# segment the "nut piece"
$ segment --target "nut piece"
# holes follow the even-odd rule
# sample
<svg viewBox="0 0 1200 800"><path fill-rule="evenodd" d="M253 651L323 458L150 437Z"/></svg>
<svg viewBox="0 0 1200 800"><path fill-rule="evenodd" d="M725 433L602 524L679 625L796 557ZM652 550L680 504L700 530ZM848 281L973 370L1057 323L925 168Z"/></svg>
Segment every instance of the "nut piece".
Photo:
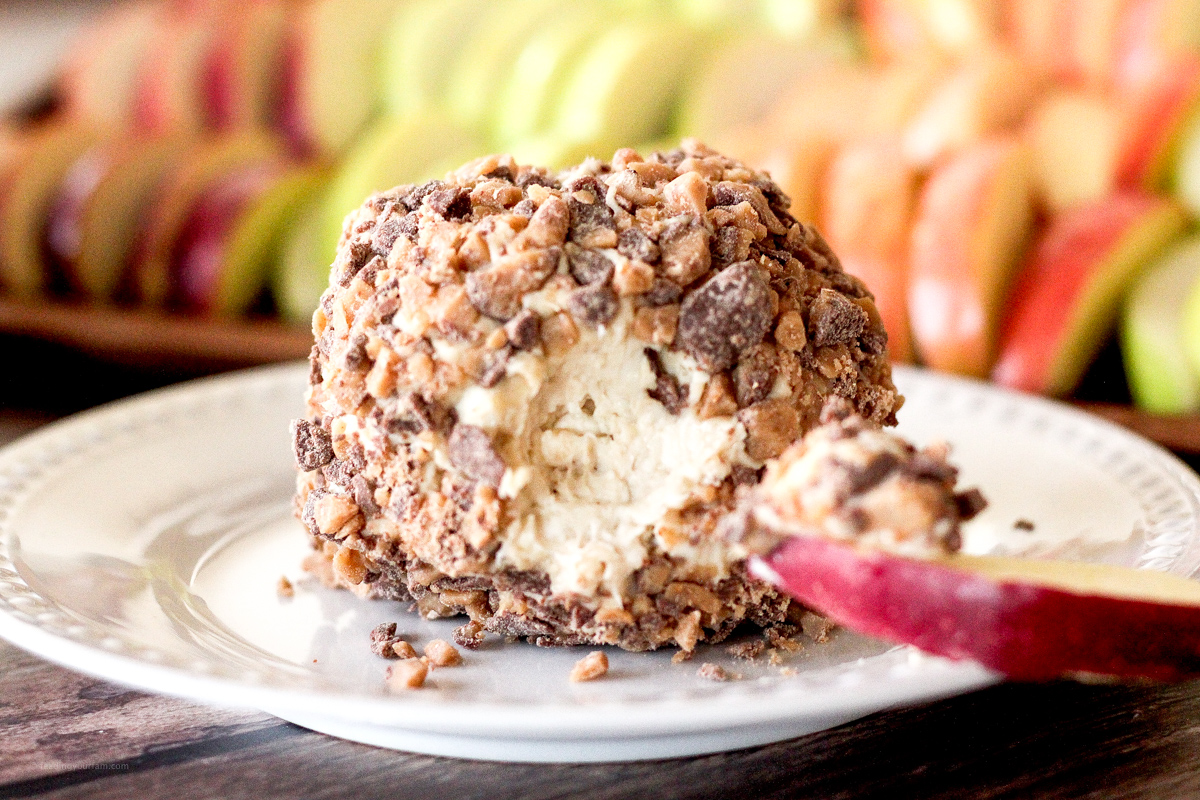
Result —
<svg viewBox="0 0 1200 800"><path fill-rule="evenodd" d="M807 343L807 336L803 319L800 313L794 311L790 311L781 316L776 326L774 334L776 342L779 346L798 353L803 350Z"/></svg>
<svg viewBox="0 0 1200 800"><path fill-rule="evenodd" d="M500 455L496 452L489 436L483 429L472 425L456 424L449 438L448 449L451 463L469 477L496 487L500 485L506 466Z"/></svg>
<svg viewBox="0 0 1200 800"><path fill-rule="evenodd" d="M760 269L752 262L746 261L727 267L686 298L682 304L676 339L677 345L696 360L703 370L712 373L721 372L733 365L738 354L761 342L772 320L772 304L771 291Z"/></svg>
<svg viewBox="0 0 1200 800"><path fill-rule="evenodd" d="M368 577L368 571L362 554L356 549L349 547L341 547L333 559L332 566L336 575L351 585L361 584Z"/></svg>
<svg viewBox="0 0 1200 800"><path fill-rule="evenodd" d="M741 411L738 416L747 429L746 452L755 461L764 461L777 456L799 438L801 432L799 414L784 398L761 402Z"/></svg>
<svg viewBox="0 0 1200 800"><path fill-rule="evenodd" d="M609 666L606 654L601 651L593 651L577 662L571 670L570 677L570 682L583 682L595 680L603 676L608 672Z"/></svg>
<svg viewBox="0 0 1200 800"><path fill-rule="evenodd" d="M437 667L448 667L460 665L463 661L460 653L454 646L443 640L437 639L428 643L424 649L424 654L431 664Z"/></svg>
<svg viewBox="0 0 1200 800"><path fill-rule="evenodd" d="M291 429L293 440L293 448L300 470L311 471L327 465L334 459L334 455L330 433L318 425L313 424L306 420L301 419L291 422Z"/></svg>
<svg viewBox="0 0 1200 800"><path fill-rule="evenodd" d="M387 683L390 689L402 691L421 688L424 684L428 674L428 666L418 658L409 658L400 661L390 666L387 671Z"/></svg>
<svg viewBox="0 0 1200 800"><path fill-rule="evenodd" d="M384 658L395 658L392 651L394 642L401 641L396 635L397 625L394 621L378 625L370 633L370 648L373 653Z"/></svg>
<svg viewBox="0 0 1200 800"><path fill-rule="evenodd" d="M805 635L814 641L820 643L828 642L830 632L834 629L835 625L828 619L812 612L805 612L801 618L801 628Z"/></svg>
<svg viewBox="0 0 1200 800"><path fill-rule="evenodd" d="M393 657L403 659L417 658L418 654L410 643L403 639L399 639L391 644L391 655L388 657Z"/></svg>
<svg viewBox="0 0 1200 800"><path fill-rule="evenodd" d="M810 307L809 330L814 346L821 347L845 343L850 344L856 341L866 328L868 321L868 316L861 306L839 293L830 289L822 289Z"/></svg>

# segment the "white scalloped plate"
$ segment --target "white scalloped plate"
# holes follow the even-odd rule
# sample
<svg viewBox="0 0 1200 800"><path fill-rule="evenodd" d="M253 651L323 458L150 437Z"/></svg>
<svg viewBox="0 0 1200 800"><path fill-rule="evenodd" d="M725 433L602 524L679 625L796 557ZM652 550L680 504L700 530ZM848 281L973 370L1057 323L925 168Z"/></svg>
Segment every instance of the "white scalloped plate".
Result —
<svg viewBox="0 0 1200 800"><path fill-rule="evenodd" d="M455 621L422 621L399 604L366 601L315 586L298 569L307 544L289 508L293 470L286 424L299 413L307 368L293 364L198 382L108 406L53 425L0 451L0 635L46 659L129 686L219 704L256 707L322 732L387 747L460 757L530 761L597 761L673 757L745 747L802 735L892 707L928 701L988 685L998 678L974 665L937 659L842 632L789 658L788 668L733 660L723 647L709 648L688 664L672 665L670 652L633 654L610 650L611 672L600 682L571 685L566 676L583 651L489 642L458 668L437 670L424 690L394 696L384 691L385 662L368 653L368 631L381 621L396 621L415 644L449 636ZM1110 561L1192 576L1200 565L1197 529L1200 480L1168 453L1114 426L1058 404L923 372L898 369L898 381L909 400L901 413L901 430L921 443L943 437L952 443L966 483L980 485L993 503L967 530L967 549ZM696 676L700 661L719 662L742 679L718 684ZM274 590L283 573L298 584L294 599L281 599ZM1020 518L1036 523L1032 534L1013 527Z"/></svg>

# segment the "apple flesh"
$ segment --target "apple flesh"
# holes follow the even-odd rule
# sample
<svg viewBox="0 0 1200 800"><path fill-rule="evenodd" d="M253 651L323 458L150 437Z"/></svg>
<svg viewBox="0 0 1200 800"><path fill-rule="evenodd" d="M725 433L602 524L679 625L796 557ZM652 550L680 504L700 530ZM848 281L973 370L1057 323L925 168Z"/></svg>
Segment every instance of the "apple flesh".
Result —
<svg viewBox="0 0 1200 800"><path fill-rule="evenodd" d="M695 35L678 24L647 17L633 16L610 28L589 47L566 82L551 132L566 142L588 145L593 154L608 154L630 143L649 140L666 132L675 99L676 88L692 66L697 47Z"/></svg>
<svg viewBox="0 0 1200 800"><path fill-rule="evenodd" d="M386 190L405 183L415 183L437 177L458 166L481 148L473 131L439 115L417 114L401 119L385 119L367 132L345 158L327 191L316 265L325 273L333 261L345 216L362 203L363 199L374 192Z"/></svg>
<svg viewBox="0 0 1200 800"><path fill-rule="evenodd" d="M106 9L95 23L86 27L83 34L72 46L60 69L56 82L56 92L64 114L115 127L128 124L134 117L139 72L143 59L150 48L162 9L161 3L147 1L118 3Z"/></svg>
<svg viewBox="0 0 1200 800"><path fill-rule="evenodd" d="M894 361L911 361L913 357L907 302L908 280L908 250L918 177L917 172L904 161L898 141L883 138L847 144L836 154L825 173L820 205L821 229L847 271L863 280L870 289L887 331L889 353Z"/></svg>
<svg viewBox="0 0 1200 800"><path fill-rule="evenodd" d="M1043 206L1053 213L1080 203L1097 200L1111 193L1115 186L1120 136L1119 113L1105 96L1090 92L1067 90L1048 95L1034 111L1028 126L1028 139L1033 149L1037 192Z"/></svg>
<svg viewBox="0 0 1200 800"><path fill-rule="evenodd" d="M1046 680L1082 674L1178 681L1200 675L1200 583L1168 574L1096 564L957 555L926 559L903 557L814 536L796 536L765 557L752 559L751 572L849 629L952 659L972 659L1015 680Z"/></svg>
<svg viewBox="0 0 1200 800"><path fill-rule="evenodd" d="M0 278L8 291L20 295L35 295L49 284L45 265L43 234L47 213L67 172L80 156L100 140L103 133L88 125L68 120L51 122L19 134L0 172Z"/></svg>
<svg viewBox="0 0 1200 800"><path fill-rule="evenodd" d="M1200 285L1200 238L1193 237L1173 247L1137 281L1125 302L1121 322L1121 347L1127 380L1134 400L1142 409L1159 414L1184 414L1200 411L1200 375L1189 361L1187 344L1200 344L1200 309L1190 297L1195 287Z"/></svg>
<svg viewBox="0 0 1200 800"><path fill-rule="evenodd" d="M553 123L557 100L562 93L564 83L582 54L590 43L606 24L593 6L588 3L575 13L562 16L532 36L514 62L511 72L502 83L491 123L493 137L510 149L518 143L525 142L547 131Z"/></svg>
<svg viewBox="0 0 1200 800"><path fill-rule="evenodd" d="M905 156L918 166L929 167L939 160L1019 121L1034 102L1040 89L1040 81L1035 71L1013 53L1001 47L978 51L967 58L936 87L908 124L903 134Z"/></svg>
<svg viewBox="0 0 1200 800"><path fill-rule="evenodd" d="M749 33L734 37L711 50L705 57L700 74L688 81L683 90L676 129L680 136L696 136L713 143L736 127L751 126L762 122L780 98L795 86L803 83L809 73L826 65L851 61L854 55L843 33L834 29L820 36L800 40L788 39L765 32Z"/></svg>
<svg viewBox="0 0 1200 800"><path fill-rule="evenodd" d="M166 176L156 191L138 235L138 244L130 265L130 281L132 293L145 305L163 306L171 299L173 247L197 200L215 180L258 163L278 161L282 157L283 143L265 134L247 132L223 135L194 149L189 156Z"/></svg>
<svg viewBox="0 0 1200 800"><path fill-rule="evenodd" d="M1129 190L1067 211L1053 219L1040 238L1013 289L1005 317L998 360L991 376L997 383L1025 391L1064 395L1073 389L1113 327L1121 299L1139 271L1182 231L1187 219L1178 205L1170 200Z"/></svg>
<svg viewBox="0 0 1200 800"><path fill-rule="evenodd" d="M194 204L172 248L173 307L209 315L237 315L245 312L266 285L283 223L315 189L319 176L313 169L289 168L279 161L252 164L223 176L207 188Z"/></svg>
<svg viewBox="0 0 1200 800"><path fill-rule="evenodd" d="M394 0L303 0L290 5L288 27L284 37L280 103L277 113L279 128L298 154L323 157L337 155L347 148L379 108L378 86L383 36L395 11Z"/></svg>
<svg viewBox="0 0 1200 800"><path fill-rule="evenodd" d="M202 96L209 126L218 131L272 126L281 89L280 75L283 65L283 52L288 10L286 0L247 0L223 9L218 30L202 65Z"/></svg>
<svg viewBox="0 0 1200 800"><path fill-rule="evenodd" d="M138 231L153 194L168 171L182 160L190 144L184 137L108 141L94 147L77 159L67 172L46 215L45 241L47 257L63 275L69 287L97 300L111 299L128 267Z"/></svg>
<svg viewBox="0 0 1200 800"><path fill-rule="evenodd" d="M322 294L329 285L329 276L332 259L326 260L321 245L322 224L325 207L323 197L318 192L299 209L283 232L280 252L271 279L272 294L282 317L289 322L305 326L310 325Z"/></svg>
<svg viewBox="0 0 1200 800"><path fill-rule="evenodd" d="M926 364L935 369L979 377L987 376L994 360L1003 301L1018 265L1032 224L1032 158L1026 144L1011 136L980 142L946 161L931 174L921 191L913 226L909 254L908 314L917 351Z"/></svg>
<svg viewBox="0 0 1200 800"><path fill-rule="evenodd" d="M492 4L487 0L442 0L438 2L412 2L403 7L385 32L381 79L383 108L388 115L397 116L426 111L438 107L445 96L451 70L466 40L479 19L485 17Z"/></svg>

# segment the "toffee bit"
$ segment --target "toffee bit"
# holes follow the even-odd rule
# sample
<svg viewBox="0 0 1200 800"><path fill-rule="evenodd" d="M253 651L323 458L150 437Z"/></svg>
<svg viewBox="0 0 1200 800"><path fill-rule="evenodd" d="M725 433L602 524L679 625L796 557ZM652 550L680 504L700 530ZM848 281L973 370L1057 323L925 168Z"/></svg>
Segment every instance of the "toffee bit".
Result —
<svg viewBox="0 0 1200 800"><path fill-rule="evenodd" d="M604 651L594 651L578 661L573 667L569 677L570 682L585 682L595 680L607 674L609 667L608 659Z"/></svg>
<svg viewBox="0 0 1200 800"><path fill-rule="evenodd" d="M1030 520L1022 518L1017 520L1014 524L1014 528L1026 532L1032 532L1035 528L1035 524Z"/></svg>

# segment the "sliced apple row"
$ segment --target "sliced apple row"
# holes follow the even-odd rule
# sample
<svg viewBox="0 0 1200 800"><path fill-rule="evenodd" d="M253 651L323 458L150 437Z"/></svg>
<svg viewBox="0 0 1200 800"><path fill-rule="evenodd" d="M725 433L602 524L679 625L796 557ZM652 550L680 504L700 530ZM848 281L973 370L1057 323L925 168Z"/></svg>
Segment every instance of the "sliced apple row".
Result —
<svg viewBox="0 0 1200 800"><path fill-rule="evenodd" d="M399 3L395 0L167 0L115 3L76 43L58 78L58 93L66 115L150 135L273 126L282 129L300 152L327 155L342 151L377 110L377 75L383 31Z"/></svg>
<svg viewBox="0 0 1200 800"><path fill-rule="evenodd" d="M234 133L195 141L181 134L132 138L70 120L60 120L9 136L0 152L0 276L7 292L30 295L49 288L102 301L122 300L216 314L238 314L250 307L266 284L279 240L291 215L312 195L321 178L320 169L292 163L281 140L262 134Z"/></svg>

